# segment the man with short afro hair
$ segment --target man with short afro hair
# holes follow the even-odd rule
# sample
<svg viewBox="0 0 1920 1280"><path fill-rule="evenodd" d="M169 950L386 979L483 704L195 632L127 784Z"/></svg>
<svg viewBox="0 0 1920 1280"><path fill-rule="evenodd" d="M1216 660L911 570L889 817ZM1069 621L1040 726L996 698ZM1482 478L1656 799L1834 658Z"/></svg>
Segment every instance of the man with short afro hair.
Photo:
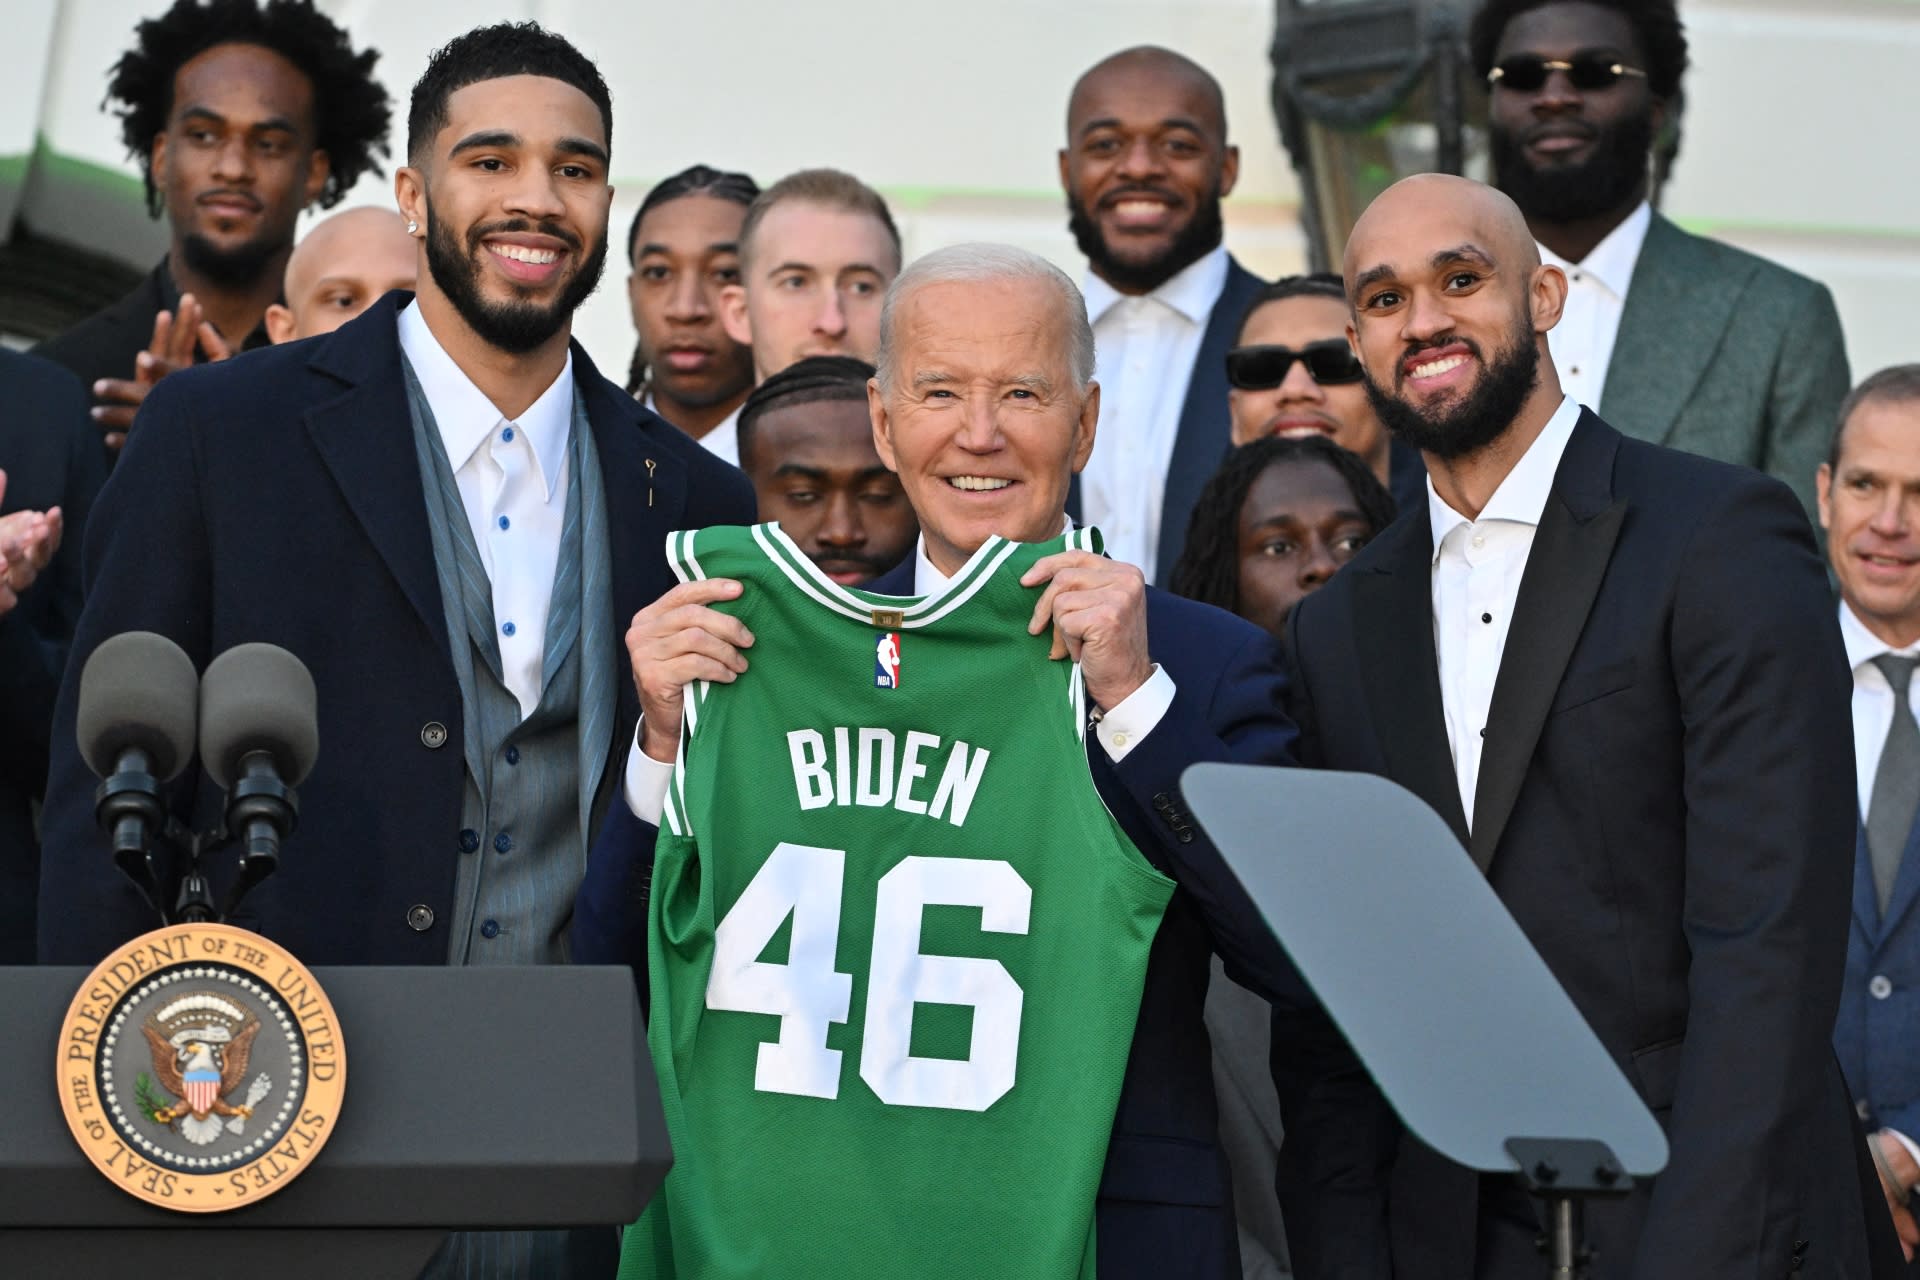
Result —
<svg viewBox="0 0 1920 1280"><path fill-rule="evenodd" d="M88 383L96 403L91 413L115 455L151 385L174 368L268 344L263 314L279 297L299 213L308 206L332 207L387 151L390 100L372 71L379 53L354 49L346 31L306 0L177 0L164 14L138 23L134 45L114 65L106 88L130 156L140 162L149 215L165 214L172 232L169 253L131 294L42 345L37 352L69 368Z"/></svg>

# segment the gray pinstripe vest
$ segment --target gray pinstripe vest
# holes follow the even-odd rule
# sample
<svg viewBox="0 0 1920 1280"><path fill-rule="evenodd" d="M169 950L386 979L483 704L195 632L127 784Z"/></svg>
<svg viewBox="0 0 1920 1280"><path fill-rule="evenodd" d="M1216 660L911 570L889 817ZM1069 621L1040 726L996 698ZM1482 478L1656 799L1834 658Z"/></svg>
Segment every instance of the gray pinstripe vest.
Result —
<svg viewBox="0 0 1920 1280"><path fill-rule="evenodd" d="M534 711L523 719L519 701L504 684L489 580L431 406L403 353L410 412L452 659L461 692L465 773L461 832L449 834L449 856L459 859L449 941L450 964L543 964L567 961L565 932L584 869L589 840L606 801L594 802L608 773L616 708L610 556L603 477L583 403L576 389L569 438L570 474L543 649L542 694ZM434 1280L564 1280L571 1273L569 1232L456 1232L423 1273Z"/></svg>

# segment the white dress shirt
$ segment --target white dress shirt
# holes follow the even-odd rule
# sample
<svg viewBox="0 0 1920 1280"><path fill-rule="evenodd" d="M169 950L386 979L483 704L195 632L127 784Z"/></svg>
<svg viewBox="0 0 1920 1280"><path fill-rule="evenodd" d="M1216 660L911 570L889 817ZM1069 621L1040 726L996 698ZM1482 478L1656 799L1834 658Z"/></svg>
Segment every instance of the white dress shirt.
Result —
<svg viewBox="0 0 1920 1280"><path fill-rule="evenodd" d="M1095 733L1110 759L1117 764L1159 723L1173 702L1176 686L1164 668L1155 663L1152 674L1138 689L1103 714ZM641 732L638 728L623 784L623 794L630 810L645 822L658 826L674 765L651 759L640 746ZM914 562L914 594L922 598L945 590L952 578L938 570L926 556L924 535L916 543Z"/></svg>
<svg viewBox="0 0 1920 1280"><path fill-rule="evenodd" d="M1432 599L1435 649L1447 731L1466 821L1471 830L1484 735L1494 687L1529 553L1565 448L1580 413L1580 405L1568 396L1490 497L1478 519L1470 520L1447 505L1428 479L1429 514L1434 545Z"/></svg>
<svg viewBox="0 0 1920 1280"><path fill-rule="evenodd" d="M518 419L507 420L437 341L417 304L399 311L399 342L421 385L451 465L478 551L490 581L503 681L527 716L538 706L542 691L545 631L565 512L569 465L568 437L572 421L574 386L570 352L557 378Z"/></svg>
<svg viewBox="0 0 1920 1280"><path fill-rule="evenodd" d="M1651 221L1651 206L1644 201L1579 263L1568 263L1542 244L1540 252L1543 262L1558 266L1567 274L1569 292L1560 322L1549 332L1549 346L1564 391L1577 402L1598 409L1604 388L1631 279Z"/></svg>
<svg viewBox="0 0 1920 1280"><path fill-rule="evenodd" d="M1906 657L1920 656L1920 644L1896 649L1872 633L1843 599L1839 607L1839 625L1854 683L1851 700L1859 809L1862 820L1869 810L1872 790L1894 710L1894 695L1889 682L1872 660L1882 654L1891 653ZM1919 1165L1920 1145L1903 1133L1889 1128L1883 1131L1896 1138ZM1920 679L1909 687L1909 704L1920 716Z"/></svg>
<svg viewBox="0 0 1920 1280"><path fill-rule="evenodd" d="M1194 365L1209 318L1228 280L1228 256L1219 246L1148 294L1125 296L1090 272L1082 289L1096 341L1096 376L1101 388L1101 407L1094 451L1081 476L1082 519L1100 530L1110 557L1138 566L1150 581L1154 579L1165 486Z"/></svg>
<svg viewBox="0 0 1920 1280"><path fill-rule="evenodd" d="M739 463L737 427L740 410L744 406L738 406L705 435L697 438L697 442L718 458L737 467ZM650 391L642 399L643 407L659 415L664 419Z"/></svg>

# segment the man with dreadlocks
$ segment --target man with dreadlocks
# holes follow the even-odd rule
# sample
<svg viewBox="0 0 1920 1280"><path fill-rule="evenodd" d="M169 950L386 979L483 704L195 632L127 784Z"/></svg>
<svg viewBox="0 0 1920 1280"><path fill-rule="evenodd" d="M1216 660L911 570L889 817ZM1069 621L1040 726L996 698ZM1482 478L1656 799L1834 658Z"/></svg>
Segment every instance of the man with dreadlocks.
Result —
<svg viewBox="0 0 1920 1280"><path fill-rule="evenodd" d="M372 73L378 52L353 50L346 32L304 0L178 0L164 15L138 24L135 45L116 62L108 87L129 153L141 163L149 213L169 219L170 252L132 293L38 348L89 383L107 448L117 453L145 395L160 377L178 367L268 344L263 314L278 299L299 213L312 204L331 208L387 148L389 98Z"/></svg>
<svg viewBox="0 0 1920 1280"><path fill-rule="evenodd" d="M730 337L721 320L720 291L740 281L740 238L747 210L761 190L750 176L695 165L661 181L646 194L630 228L628 297L638 338L626 389L724 461L739 463L734 424L755 378L751 347Z"/></svg>
<svg viewBox="0 0 1920 1280"><path fill-rule="evenodd" d="M1367 461L1323 435L1267 434L1233 450L1200 492L1170 581L1173 593L1232 612L1281 639L1294 606L1324 584L1395 518L1395 501ZM1219 1109L1221 1145L1230 1169L1244 1276L1249 1280L1286 1275L1287 1252L1279 1205L1273 1193L1283 1127L1270 1071L1272 1009L1265 999L1231 979L1216 955L1204 1011ZM1284 370L1280 397L1317 412L1330 402ZM1280 298L1317 303L1309 275L1266 287L1261 298L1306 282L1309 289L1277 293ZM1249 324L1264 304L1256 302Z"/></svg>

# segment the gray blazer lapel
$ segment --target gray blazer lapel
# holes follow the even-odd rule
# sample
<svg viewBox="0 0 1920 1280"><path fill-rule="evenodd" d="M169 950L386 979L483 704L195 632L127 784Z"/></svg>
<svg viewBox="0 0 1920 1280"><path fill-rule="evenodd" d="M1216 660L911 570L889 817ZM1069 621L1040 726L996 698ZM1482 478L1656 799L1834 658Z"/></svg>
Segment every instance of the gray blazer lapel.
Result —
<svg viewBox="0 0 1920 1280"><path fill-rule="evenodd" d="M1665 443L1725 335L1744 280L1731 280L1703 254L1698 241L1655 212L1634 269L1599 405L1592 406L1609 424L1625 434L1655 443Z"/></svg>
<svg viewBox="0 0 1920 1280"><path fill-rule="evenodd" d="M619 633L614 616L611 545L605 481L584 397L575 393L572 458L580 501L581 530L578 650L580 654L580 693L577 720L579 751L579 828L590 846L594 829L595 800L612 756L619 699L614 648Z"/></svg>
<svg viewBox="0 0 1920 1280"><path fill-rule="evenodd" d="M1565 451L1524 571L1489 710L1487 732L1476 789L1469 853L1484 872L1490 865L1513 808L1551 704L1605 574L1625 510L1625 502L1611 497L1611 472L1619 438L1589 413L1583 413Z"/></svg>

